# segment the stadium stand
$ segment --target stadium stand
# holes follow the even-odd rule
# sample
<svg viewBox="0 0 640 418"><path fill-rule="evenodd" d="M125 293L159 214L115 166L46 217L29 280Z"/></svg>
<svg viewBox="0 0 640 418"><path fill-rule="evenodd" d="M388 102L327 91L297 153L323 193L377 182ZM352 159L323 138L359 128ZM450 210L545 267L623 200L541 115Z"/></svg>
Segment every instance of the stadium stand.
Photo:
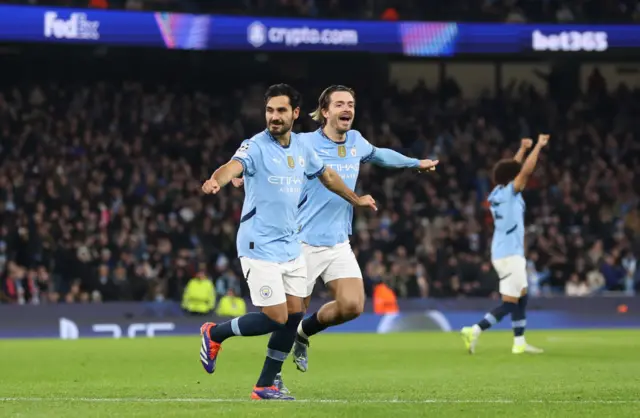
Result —
<svg viewBox="0 0 640 418"><path fill-rule="evenodd" d="M202 74L202 68L214 68L203 62L185 63L184 56L169 57L151 52L120 52L107 71L99 58L85 57L72 74L63 69L41 71L42 50L26 61L23 56L7 66L0 94L0 220L0 243L3 301L10 303L42 303L129 300L180 300L184 285L197 273L211 276L221 296L230 288L247 295L236 261L234 241L243 195L242 190L228 188L216 199L201 196L200 182L232 154L240 140L263 128L262 94L266 86L257 79L287 80L290 62L273 63L249 84L254 67L238 70L240 60ZM378 199L380 210L376 216L357 214L352 241L368 283L385 282L401 297L461 297L493 295L497 279L487 259L492 225L485 198L491 187L490 170L495 161L512 153L520 138L550 131L555 139L526 191L529 271L532 294L592 294L610 290L631 292L638 284L635 262L640 246L639 171L639 91L625 87L607 88L605 78L594 72L584 92L563 89L563 95L549 95L525 83L513 83L498 95L467 96L453 78L432 89L420 84L407 91L390 84L370 88L356 83L357 68L348 76L359 94L356 126L372 143L417 156L437 155L442 165L436 176L391 171L365 166L358 186ZM311 109L326 80L310 75L291 81L305 92L306 110ZM305 115L296 129L311 130L316 126ZM162 59L165 69L151 76L155 59Z"/></svg>

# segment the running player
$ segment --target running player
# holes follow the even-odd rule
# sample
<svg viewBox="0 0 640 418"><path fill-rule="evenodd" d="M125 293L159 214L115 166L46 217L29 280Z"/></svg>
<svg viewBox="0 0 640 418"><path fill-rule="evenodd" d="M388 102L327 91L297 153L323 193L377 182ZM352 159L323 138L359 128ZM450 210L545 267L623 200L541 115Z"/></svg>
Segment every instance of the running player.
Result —
<svg viewBox="0 0 640 418"><path fill-rule="evenodd" d="M307 307L317 278L321 277L335 298L300 323L292 357L299 371L306 372L308 368L308 350L310 337L326 329L355 319L363 312L365 300L364 288L361 270L349 242L352 231L353 210L348 205L325 192L317 181L306 181L303 188L301 204L298 219L303 250L307 263L309 284L305 301ZM315 151L323 160L327 166L335 169L351 189L355 189L361 163L369 163L389 168L414 168L420 171L434 170L439 161L421 160L407 157L390 149L377 148L368 142L359 131L351 129L355 116L355 91L339 84L326 88L319 97L317 109L310 116L322 126L316 131L305 135Z"/></svg>
<svg viewBox="0 0 640 418"><path fill-rule="evenodd" d="M307 308L316 278L321 277L333 293L335 300L322 306L319 311L303 321L299 327L294 348L294 361L300 371L305 372L308 367L307 349L310 337L331 326L338 325L358 317L363 311L365 298L362 274L349 242L353 212L349 205L325 192L317 181L311 180L305 183L299 205L298 221L300 229L300 239L303 243L303 251L308 268L308 285L305 303ZM415 168L419 171L432 171L439 161L421 160L406 157L392 150L373 147L357 130L351 130L355 114L355 93L348 87L336 85L328 88L320 95L317 109L311 116L322 125L317 131L301 135L324 161L328 167L335 169L351 189L355 189L361 163L370 162L380 166L396 168ZM288 393L279 374L276 378L277 387ZM238 187L243 182L236 180L234 184Z"/></svg>
<svg viewBox="0 0 640 418"><path fill-rule="evenodd" d="M529 178L535 169L539 154L543 147L548 144L549 135L540 135L536 144L523 164L524 156L533 143L531 139L523 139L519 150L514 158L499 161L495 166L493 172L493 180L496 185L488 198L494 222L494 232L491 249L492 263L499 277L499 291L502 296L502 304L494 309L475 325L462 328L461 333L469 353L473 354L480 334L502 320L506 315L511 314L514 339L512 354L529 353L538 354L544 351L526 343L524 335L526 326L527 280L524 241L525 230L524 221L525 204L522 194Z"/></svg>
<svg viewBox="0 0 640 418"><path fill-rule="evenodd" d="M201 362L207 373L214 373L222 342L232 336L254 336L272 333L263 371L251 395L252 399L270 399L293 400L274 387L273 382L293 344L297 327L303 316L303 299L307 294L307 269L297 236L297 212L304 175L309 179L317 178L324 186L355 206L375 208L375 203L370 195L359 197L347 186L333 169L327 168L308 144L291 131L294 120L299 116L300 96L291 86L280 84L269 87L265 95L266 130L243 142L231 161L216 170L202 188L206 194L216 194L235 177L245 174L246 191L237 239L237 249L243 272L249 286L252 303L262 310L258 313L249 313L221 324L205 323L201 328L202 339L200 353Z"/></svg>

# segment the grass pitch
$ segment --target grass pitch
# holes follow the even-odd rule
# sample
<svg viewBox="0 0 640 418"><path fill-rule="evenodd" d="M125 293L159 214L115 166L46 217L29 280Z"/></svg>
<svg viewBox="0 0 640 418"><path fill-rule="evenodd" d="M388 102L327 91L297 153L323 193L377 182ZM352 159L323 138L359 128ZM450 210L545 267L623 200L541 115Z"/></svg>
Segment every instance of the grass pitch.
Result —
<svg viewBox="0 0 640 418"><path fill-rule="evenodd" d="M234 338L224 343L215 375L206 375L199 363L199 337L140 339L114 339L0 341L0 417L259 417L364 417L368 418L411 417L640 417L640 332L629 331L589 331L527 332L528 341L547 350L542 356L510 354L512 336L504 332L485 332L474 356L467 355L458 333L411 333L376 335L352 334L327 334L317 336L312 340L309 371L302 375L288 359L284 367L285 382L298 400L294 402L250 401L249 396L263 362L267 338Z"/></svg>

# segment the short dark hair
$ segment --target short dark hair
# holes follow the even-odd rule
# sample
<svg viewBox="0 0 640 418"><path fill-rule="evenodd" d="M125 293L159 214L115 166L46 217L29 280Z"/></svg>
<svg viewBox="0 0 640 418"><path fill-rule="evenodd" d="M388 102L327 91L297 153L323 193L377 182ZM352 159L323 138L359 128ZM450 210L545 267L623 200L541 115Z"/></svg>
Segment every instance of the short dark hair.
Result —
<svg viewBox="0 0 640 418"><path fill-rule="evenodd" d="M315 111L309 115L316 121L324 125L326 121L322 113L323 110L327 110L331 102L331 95L336 92L347 92L351 94L355 99L355 94L354 90L350 88L343 85L332 85L325 89L321 94L318 100L318 105Z"/></svg>
<svg viewBox="0 0 640 418"><path fill-rule="evenodd" d="M493 171L493 180L496 185L500 185L505 186L516 178L522 168L522 164L517 161L513 159L502 159L495 164Z"/></svg>
<svg viewBox="0 0 640 418"><path fill-rule="evenodd" d="M278 84L275 84L269 87L266 92L264 97L265 105L272 98L280 96L287 96L291 105L292 109L299 108L301 105L301 101L302 101L300 93L291 86L287 84L282 83Z"/></svg>

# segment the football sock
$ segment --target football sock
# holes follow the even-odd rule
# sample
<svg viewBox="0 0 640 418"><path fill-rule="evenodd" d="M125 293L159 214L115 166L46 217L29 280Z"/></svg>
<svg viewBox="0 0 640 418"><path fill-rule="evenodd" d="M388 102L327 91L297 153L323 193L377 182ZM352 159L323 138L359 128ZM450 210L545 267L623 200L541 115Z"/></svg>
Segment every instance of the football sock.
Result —
<svg viewBox="0 0 640 418"><path fill-rule="evenodd" d="M517 303L507 302L503 302L501 305L495 308L489 313L486 314L484 318L476 324L479 328L483 331L489 328L502 320L505 316L514 312L518 307Z"/></svg>
<svg viewBox="0 0 640 418"><path fill-rule="evenodd" d="M210 330L210 338L215 342L221 343L228 338L234 336L255 336L269 334L285 326L273 320L263 313L252 312L217 325Z"/></svg>
<svg viewBox="0 0 640 418"><path fill-rule="evenodd" d="M528 295L525 295L520 298L516 309L512 314L512 326L514 334L514 342L517 344L521 344L525 342L524 336L526 325L526 307L528 300Z"/></svg>
<svg viewBox="0 0 640 418"><path fill-rule="evenodd" d="M307 318L303 320L298 328L298 335L304 339L307 340L312 336L328 328L328 325L323 324L318 321L317 313L315 313Z"/></svg>
<svg viewBox="0 0 640 418"><path fill-rule="evenodd" d="M283 363L286 359L293 346L298 326L304 315L301 311L301 313L289 314L287 322L283 328L273 332L269 340L266 358L260 376L256 385L258 387L268 387L273 385L276 375L281 371Z"/></svg>

